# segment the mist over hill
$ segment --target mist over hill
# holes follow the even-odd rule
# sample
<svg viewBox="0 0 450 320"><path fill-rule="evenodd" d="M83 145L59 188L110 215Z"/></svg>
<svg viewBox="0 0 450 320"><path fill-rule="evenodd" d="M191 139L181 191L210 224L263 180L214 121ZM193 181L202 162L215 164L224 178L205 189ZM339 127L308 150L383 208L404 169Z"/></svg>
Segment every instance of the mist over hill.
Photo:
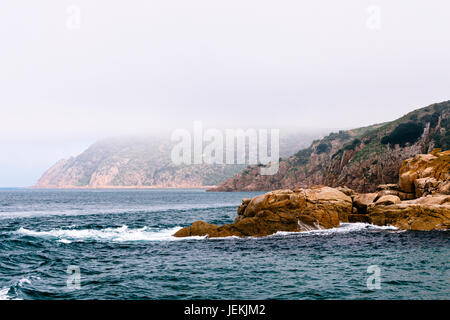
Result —
<svg viewBox="0 0 450 320"><path fill-rule="evenodd" d="M207 164L175 165L172 161L170 155L175 142L171 141L169 137L146 136L124 136L105 139L95 143L78 156L60 160L45 172L34 186L40 188L66 188L79 187L96 188L119 187L168 187L185 188L211 186L221 183L246 167L246 164ZM325 130L306 133L290 130L280 130L280 157L286 157L309 145L312 141L326 132Z"/></svg>

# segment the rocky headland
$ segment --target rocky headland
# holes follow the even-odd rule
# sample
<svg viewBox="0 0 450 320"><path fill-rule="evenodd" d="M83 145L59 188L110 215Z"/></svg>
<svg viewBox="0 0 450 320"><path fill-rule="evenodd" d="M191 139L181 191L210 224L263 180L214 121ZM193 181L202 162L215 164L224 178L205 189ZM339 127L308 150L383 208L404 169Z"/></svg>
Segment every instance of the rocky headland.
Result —
<svg viewBox="0 0 450 320"><path fill-rule="evenodd" d="M320 140L316 140L307 148L301 150L289 157L280 159L278 172L274 175L260 175L261 166L249 166L239 173L208 191L263 191L279 189L293 189L297 187L308 188L315 185L326 185L331 187L346 186L360 193L376 192L377 186L381 184L396 184L399 178L399 170L404 160L413 157L417 154L426 154L437 148L444 150L450 150L450 101L446 101L415 110L396 120L360 128L332 133Z"/></svg>
<svg viewBox="0 0 450 320"><path fill-rule="evenodd" d="M309 188L299 188L275 190L255 197L251 199L243 199L237 210L237 216L234 222L230 224L219 226L200 221L196 221L189 227L184 228L175 233L175 237L201 236L218 237L237 236L241 237L254 236L266 236L280 231L297 232L331 228L339 226L340 222L363 222L381 226L391 225L404 230L446 230L450 228L450 151L443 151L436 149L429 154L419 154L414 157L404 161L399 171L398 183L379 185L374 193L359 193L347 187L313 186Z"/></svg>

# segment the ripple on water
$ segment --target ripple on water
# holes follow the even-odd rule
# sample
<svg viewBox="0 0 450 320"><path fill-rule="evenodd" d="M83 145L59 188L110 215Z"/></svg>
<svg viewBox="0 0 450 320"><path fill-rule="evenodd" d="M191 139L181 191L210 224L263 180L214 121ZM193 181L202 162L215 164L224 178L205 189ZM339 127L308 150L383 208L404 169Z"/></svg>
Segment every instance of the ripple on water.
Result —
<svg viewBox="0 0 450 320"><path fill-rule="evenodd" d="M33 213L34 217L0 220L0 299L209 299L418 299L449 299L449 275L450 239L449 232L423 232L399 231L392 227L379 227L361 223L341 225L337 228L299 233L282 232L263 238L240 238L208 239L201 237L181 239L172 236L180 227L189 225L196 220L212 221L222 224L231 222L242 198L256 195L249 193L218 193L171 191L129 191L123 192L67 192L50 191L13 194L14 202L8 209L12 216L19 206ZM66 283L68 278L67 268L72 265L80 266L81 275L81 290L67 290ZM366 268L375 264L381 268L381 290L369 290L366 284L369 274ZM64 209L68 207L83 211L83 215L66 215ZM180 201L188 204L180 210ZM0 192L0 204L5 201ZM40 200L47 199L44 207ZM49 214L39 214L47 209Z"/></svg>

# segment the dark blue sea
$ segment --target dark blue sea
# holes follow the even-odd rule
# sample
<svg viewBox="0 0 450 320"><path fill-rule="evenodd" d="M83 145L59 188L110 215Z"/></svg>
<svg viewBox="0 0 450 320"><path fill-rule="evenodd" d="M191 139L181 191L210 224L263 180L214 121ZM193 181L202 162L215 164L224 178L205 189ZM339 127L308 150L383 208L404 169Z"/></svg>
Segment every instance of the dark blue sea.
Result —
<svg viewBox="0 0 450 320"><path fill-rule="evenodd" d="M123 190L48 190L2 189L0 193L0 299L450 299L450 231L421 232L413 231L399 231L392 227L377 227L366 224L342 224L339 228L301 233L281 233L261 238L238 238L210 239L199 237L179 239L172 237L173 233L196 220L217 224L231 223L242 198L254 196L260 193L208 193L203 190L155 189Z"/></svg>

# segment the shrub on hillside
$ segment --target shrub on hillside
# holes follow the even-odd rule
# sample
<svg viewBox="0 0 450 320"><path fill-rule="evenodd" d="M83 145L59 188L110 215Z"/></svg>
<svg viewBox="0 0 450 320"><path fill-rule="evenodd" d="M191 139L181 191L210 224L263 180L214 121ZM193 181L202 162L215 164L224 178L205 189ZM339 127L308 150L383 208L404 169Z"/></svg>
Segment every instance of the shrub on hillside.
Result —
<svg viewBox="0 0 450 320"><path fill-rule="evenodd" d="M344 146L344 150L354 150L357 146L361 144L361 140L359 139L354 139L351 143L347 144Z"/></svg>
<svg viewBox="0 0 450 320"><path fill-rule="evenodd" d="M312 152L312 148L309 148L301 150L295 154L295 156L297 164L302 165L306 164L309 160Z"/></svg>
<svg viewBox="0 0 450 320"><path fill-rule="evenodd" d="M389 144L394 145L398 144L403 147L407 143L414 143L419 139L423 132L423 126L420 124L412 122L408 122L406 123L402 123L397 126L391 133L385 136L381 140L381 144Z"/></svg>
<svg viewBox="0 0 450 320"><path fill-rule="evenodd" d="M433 140L435 144L435 148L440 148L443 150L450 150L450 131L444 131L446 132L436 134L433 136Z"/></svg>
<svg viewBox="0 0 450 320"><path fill-rule="evenodd" d="M439 113L437 112L432 113L434 114L427 114L421 117L420 120L423 124L430 123L430 128L434 128L438 124L439 118Z"/></svg>
<svg viewBox="0 0 450 320"><path fill-rule="evenodd" d="M331 144L329 143L320 143L316 148L316 153L318 154L327 153L329 152L331 148Z"/></svg>

